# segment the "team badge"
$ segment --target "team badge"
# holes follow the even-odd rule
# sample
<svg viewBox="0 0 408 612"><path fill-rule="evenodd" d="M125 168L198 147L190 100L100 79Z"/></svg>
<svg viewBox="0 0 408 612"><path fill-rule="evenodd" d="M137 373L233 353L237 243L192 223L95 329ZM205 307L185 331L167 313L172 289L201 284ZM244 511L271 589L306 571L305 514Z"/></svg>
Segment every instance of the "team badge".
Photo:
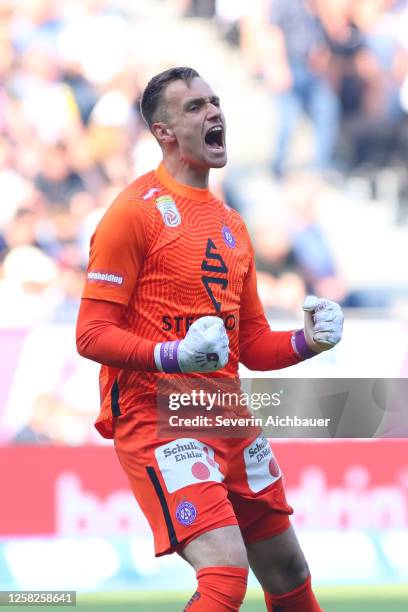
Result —
<svg viewBox="0 0 408 612"><path fill-rule="evenodd" d="M157 198L156 201L156 205L162 216L164 224L169 227L175 227L181 224L181 217L175 202L170 195L165 195Z"/></svg>
<svg viewBox="0 0 408 612"><path fill-rule="evenodd" d="M236 244L235 239L231 231L227 226L223 226L222 231L223 238L226 245L230 248L234 248Z"/></svg>
<svg viewBox="0 0 408 612"><path fill-rule="evenodd" d="M197 516L197 512L196 508L193 503L186 501L182 501L178 506L176 510L176 518L178 522L185 526L189 526L193 523Z"/></svg>

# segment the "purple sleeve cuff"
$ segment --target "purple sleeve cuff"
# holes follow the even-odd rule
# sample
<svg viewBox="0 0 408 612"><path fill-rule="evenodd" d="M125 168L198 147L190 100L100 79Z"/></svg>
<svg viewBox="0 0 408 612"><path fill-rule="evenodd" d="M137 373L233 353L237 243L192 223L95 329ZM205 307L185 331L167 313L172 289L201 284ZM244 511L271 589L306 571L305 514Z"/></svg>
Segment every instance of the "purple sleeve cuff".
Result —
<svg viewBox="0 0 408 612"><path fill-rule="evenodd" d="M314 351L308 346L303 329L294 332L292 339L292 345L297 354L304 360L311 358L317 355L318 353Z"/></svg>
<svg viewBox="0 0 408 612"><path fill-rule="evenodd" d="M169 373L179 373L181 372L178 361L178 347L180 343L180 339L176 341L171 341L162 343L160 347L160 359L162 368L164 372Z"/></svg>

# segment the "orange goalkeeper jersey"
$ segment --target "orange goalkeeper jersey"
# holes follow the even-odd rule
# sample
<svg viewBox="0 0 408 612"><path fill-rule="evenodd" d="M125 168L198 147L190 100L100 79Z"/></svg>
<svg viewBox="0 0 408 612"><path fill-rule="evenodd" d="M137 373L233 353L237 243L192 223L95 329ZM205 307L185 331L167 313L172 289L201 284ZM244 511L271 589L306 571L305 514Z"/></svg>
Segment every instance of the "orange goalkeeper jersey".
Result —
<svg viewBox="0 0 408 612"><path fill-rule="evenodd" d="M120 303L126 306L123 328L143 338L160 342L183 338L192 322L205 315L218 315L224 320L230 342L230 356L227 366L211 376L233 377L237 375L239 356L239 321L255 317L264 312L257 294L253 251L246 227L238 213L213 196L209 190L193 188L176 182L161 163L157 171L152 171L133 182L118 196L101 220L91 240L90 259L83 297ZM112 437L112 416L122 414L136 405L142 423L155 425L156 383L162 373L116 369L102 365L100 376L101 408L96 427L104 437Z"/></svg>

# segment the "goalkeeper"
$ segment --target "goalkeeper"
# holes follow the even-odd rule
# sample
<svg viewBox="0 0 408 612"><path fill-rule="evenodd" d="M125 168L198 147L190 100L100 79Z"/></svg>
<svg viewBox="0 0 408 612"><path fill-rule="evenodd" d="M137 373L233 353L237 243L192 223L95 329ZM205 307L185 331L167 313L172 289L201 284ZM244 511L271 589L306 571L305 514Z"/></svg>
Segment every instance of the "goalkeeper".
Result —
<svg viewBox="0 0 408 612"><path fill-rule="evenodd" d="M278 612L317 612L321 610L313 594L308 567L288 518L293 511L286 501L280 471L268 441L261 436L243 439L188 437L176 439L158 439L156 423L156 391L158 379L169 377L214 377L236 379L239 361L254 370L269 370L287 367L333 347L341 338L343 317L338 304L310 296L304 301L305 327L297 332L278 332L270 330L257 294L253 250L246 228L239 215L213 196L208 188L209 169L226 165L225 122L218 97L204 80L191 68L173 68L154 77L145 88L141 105L143 115L164 156L159 168L135 180L119 195L105 214L92 237L87 279L77 323L77 345L79 353L102 364L100 375L101 409L95 425L103 437L114 438L116 452L137 500L153 529L156 556L177 552L196 570L198 586L185 610L219 612L238 610L245 596L249 564L263 587L267 610Z"/></svg>

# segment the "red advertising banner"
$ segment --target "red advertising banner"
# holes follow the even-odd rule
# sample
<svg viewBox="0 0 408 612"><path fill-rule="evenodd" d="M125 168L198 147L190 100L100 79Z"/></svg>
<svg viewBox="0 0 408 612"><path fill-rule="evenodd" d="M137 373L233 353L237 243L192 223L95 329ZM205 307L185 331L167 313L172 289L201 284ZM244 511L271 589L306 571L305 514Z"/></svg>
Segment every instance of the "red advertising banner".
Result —
<svg viewBox="0 0 408 612"><path fill-rule="evenodd" d="M39 535L142 535L148 532L147 524L136 503L112 447L54 447L0 447L0 536ZM408 527L408 440L383 440L360 441L273 441L273 448L284 473L289 502L295 507L294 524L304 528L360 528L375 529Z"/></svg>

